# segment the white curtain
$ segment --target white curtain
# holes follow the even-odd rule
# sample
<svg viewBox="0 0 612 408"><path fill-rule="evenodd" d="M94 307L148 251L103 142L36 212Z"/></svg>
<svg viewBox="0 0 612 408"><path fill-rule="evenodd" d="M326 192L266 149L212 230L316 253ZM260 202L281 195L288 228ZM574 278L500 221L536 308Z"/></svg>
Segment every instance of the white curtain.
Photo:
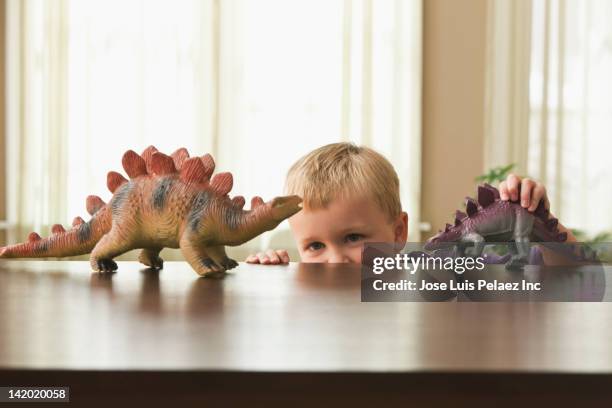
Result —
<svg viewBox="0 0 612 408"><path fill-rule="evenodd" d="M66 27L67 9L65 0L51 2L38 0L34 1L7 1L7 8L7 196L9 229L9 241L15 241L19 236L22 240L27 232L36 229L48 234L48 227L57 220L66 221L68 171L67 120L67 54L68 48Z"/></svg>
<svg viewBox="0 0 612 408"><path fill-rule="evenodd" d="M515 0L511 1L495 0L489 3L487 19L486 79L485 112L485 138L484 155L485 171L493 167L515 163L517 172L525 174L527 170L527 160L529 129L529 79L531 40L531 0Z"/></svg>
<svg viewBox="0 0 612 408"><path fill-rule="evenodd" d="M107 170L120 170L121 153L130 148L139 151L151 144L168 153L183 145L195 154L213 153L219 171L231 171L236 179L232 194L263 196L265 200L282 193L286 171L295 160L315 147L336 141L348 140L374 147L391 159L401 177L403 205L410 214L412 239L418 239L420 172L420 119L421 1L394 0L227 0L219 1L181 0L78 1L10 0L9 17L13 26L9 34L21 44L8 55L15 67L9 73L10 82L17 77L21 86L13 90L10 139L15 158L9 165L14 186L9 197L14 233L11 240L23 239L27 230L67 220L84 212L84 198L90 193L109 199L105 184ZM245 253L270 244L270 234L244 248ZM39 108L38 116L32 114L31 103ZM294 245L283 238L276 245Z"/></svg>
<svg viewBox="0 0 612 408"><path fill-rule="evenodd" d="M489 148L486 164L492 166L513 162L518 164L518 171L543 181L548 189L553 211L565 225L582 230L591 236L604 231L612 231L612 214L609 209L612 198L612 165L610 159L612 148L612 43L612 2L605 0L522 0L515 2L496 0L491 3L492 14L513 3L514 12L501 14L501 22L492 19L491 32L498 34L490 37L490 49L506 50L511 57L504 62L494 53L489 54L488 64L489 80L488 85L487 140ZM528 26L522 29L504 31L502 26L514 23ZM502 116L495 107L501 106ZM510 90L505 93L499 89Z"/></svg>

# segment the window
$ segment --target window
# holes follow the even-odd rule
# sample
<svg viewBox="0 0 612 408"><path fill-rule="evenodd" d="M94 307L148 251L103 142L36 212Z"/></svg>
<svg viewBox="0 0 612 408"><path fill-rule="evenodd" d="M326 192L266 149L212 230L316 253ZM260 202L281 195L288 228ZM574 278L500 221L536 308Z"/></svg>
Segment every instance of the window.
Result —
<svg viewBox="0 0 612 408"><path fill-rule="evenodd" d="M612 199L612 164L610 160L612 149L612 42L612 5L609 1L549 0L533 1L532 46L530 80L530 96L531 116L529 138L528 174L545 181L558 214L566 225L583 230L591 235L612 229L612 215L609 210Z"/></svg>
<svg viewBox="0 0 612 408"><path fill-rule="evenodd" d="M581 230L588 238L612 229L612 215L610 211L612 168L609 153L612 149L612 26L608 23L612 17L612 5L609 1L553 0L521 0L513 1L495 0L490 3L487 93L486 164L490 167L512 163L517 163L517 171L543 181L548 189L552 211L565 226Z"/></svg>
<svg viewBox="0 0 612 408"><path fill-rule="evenodd" d="M212 153L219 171L231 171L236 181L231 195L260 196L267 200L282 193L285 173L294 161L317 146L346 139L377 148L394 163L402 181L402 200L410 215L414 240L418 235L420 123L420 2L396 0L371 1L319 0L127 1L89 0L70 1L9 0L9 35L13 38L9 74L11 81L10 169L20 176L11 188L11 220L16 226L12 240L22 240L28 232L83 214L85 197L93 193L107 200L106 172L120 169L120 157L127 148L140 151L151 144L168 153L184 145L194 154Z"/></svg>

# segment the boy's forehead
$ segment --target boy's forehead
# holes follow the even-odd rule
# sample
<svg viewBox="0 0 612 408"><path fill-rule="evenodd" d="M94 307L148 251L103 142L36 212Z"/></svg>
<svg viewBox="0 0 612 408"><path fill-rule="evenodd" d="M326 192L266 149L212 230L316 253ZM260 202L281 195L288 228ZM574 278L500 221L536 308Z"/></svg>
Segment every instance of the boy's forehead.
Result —
<svg viewBox="0 0 612 408"><path fill-rule="evenodd" d="M302 211L293 216L289 221L295 231L300 233L313 234L320 232L331 231L340 233L352 229L362 227L367 227L382 222L386 223L387 219L386 215L373 199L366 197L340 197L331 201L327 206L315 208L305 205Z"/></svg>
<svg viewBox="0 0 612 408"><path fill-rule="evenodd" d="M373 194L353 192L349 190L342 191L338 191L326 201L325 205L313 205L312 200L304 199L304 207L311 211L327 210L330 211L339 211L350 210L355 208L359 208L363 209L372 206L376 206L376 202Z"/></svg>

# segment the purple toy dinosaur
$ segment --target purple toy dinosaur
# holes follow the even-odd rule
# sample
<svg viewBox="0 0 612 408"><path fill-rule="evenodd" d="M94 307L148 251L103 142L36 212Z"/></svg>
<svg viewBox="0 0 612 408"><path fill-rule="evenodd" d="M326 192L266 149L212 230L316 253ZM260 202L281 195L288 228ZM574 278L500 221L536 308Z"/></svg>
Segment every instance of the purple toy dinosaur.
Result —
<svg viewBox="0 0 612 408"><path fill-rule="evenodd" d="M542 201L534 212L530 212L521 206L518 201L505 201L500 199L499 191L488 183L478 187L478 195L477 200L466 197L466 212L456 211L454 225L446 224L444 231L440 231L427 241L424 248L429 251L454 248L459 256L463 256L467 251L470 256L480 256L487 242L510 242L509 249L512 255L506 265L510 269L519 269L526 264L529 256L531 242L565 242L567 238L567 233L559 232L557 219L550 216Z"/></svg>

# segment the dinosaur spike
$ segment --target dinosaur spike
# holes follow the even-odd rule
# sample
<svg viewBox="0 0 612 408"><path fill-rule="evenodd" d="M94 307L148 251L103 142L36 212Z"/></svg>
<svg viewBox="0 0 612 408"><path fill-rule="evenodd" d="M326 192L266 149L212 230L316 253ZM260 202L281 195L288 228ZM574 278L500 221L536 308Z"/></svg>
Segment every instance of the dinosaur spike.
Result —
<svg viewBox="0 0 612 408"><path fill-rule="evenodd" d="M478 206L475 200L469 197L466 197L466 209L467 215L468 217L472 217L474 215L478 212Z"/></svg>
<svg viewBox="0 0 612 408"><path fill-rule="evenodd" d="M205 176L206 170L199 157L195 157L186 160L183 164L180 174L180 179L185 183L201 183L207 180Z"/></svg>
<svg viewBox="0 0 612 408"><path fill-rule="evenodd" d="M212 189L219 193L221 195L225 195L230 192L233 185L233 178L232 174L228 172L220 173L215 175L212 179L211 184Z"/></svg>
<svg viewBox="0 0 612 408"><path fill-rule="evenodd" d="M557 241L561 242L565 242L567 239L567 233L565 232L561 232L563 233L559 233L556 238L557 238Z"/></svg>
<svg viewBox="0 0 612 408"><path fill-rule="evenodd" d="M245 203L245 198L242 196L237 196L232 199L232 203L234 207L241 209L244 207Z"/></svg>
<svg viewBox="0 0 612 408"><path fill-rule="evenodd" d="M132 150L127 150L124 154L122 158L122 164L124 169L128 175L132 179L147 174L146 165L145 161L142 157Z"/></svg>
<svg viewBox="0 0 612 408"><path fill-rule="evenodd" d="M39 241L42 239L39 234L38 234L35 232L31 232L28 236L27 240L29 241L27 242L34 242Z"/></svg>
<svg viewBox="0 0 612 408"><path fill-rule="evenodd" d="M535 215L540 218L544 220L547 220L549 214L549 210L545 208L545 206L544 201L540 201L537 207L534 212Z"/></svg>
<svg viewBox="0 0 612 408"><path fill-rule="evenodd" d="M86 200L86 204L87 212L91 215L93 215L103 207L106 205L103 200L99 197L94 195L89 195Z"/></svg>
<svg viewBox="0 0 612 408"><path fill-rule="evenodd" d="M493 192L488 188L484 186L479 186L478 189L478 204L484 208L495 202L495 196Z"/></svg>
<svg viewBox="0 0 612 408"><path fill-rule="evenodd" d="M264 202L262 198L258 196L254 196L251 201L251 210L252 210L264 204Z"/></svg>
<svg viewBox="0 0 612 408"><path fill-rule="evenodd" d="M545 224L546 228L550 231L554 231L558 225L558 219L555 218L551 218L545 222Z"/></svg>
<svg viewBox="0 0 612 408"><path fill-rule="evenodd" d="M488 183L484 183L484 187L489 190L494 194L495 199L499 199L500 197L500 195L499 190L490 184Z"/></svg>
<svg viewBox="0 0 612 408"><path fill-rule="evenodd" d="M185 161L190 157L188 152L186 148L183 147L178 149L174 152L171 155L172 158L174 162L176 169L180 171Z"/></svg>
<svg viewBox="0 0 612 408"><path fill-rule="evenodd" d="M448 222L445 227L444 232L448 232L451 228L452 227L450 223L449 225Z"/></svg>
<svg viewBox="0 0 612 408"><path fill-rule="evenodd" d="M110 171L107 175L107 186L110 192L113 193L122 185L128 181L121 175L121 174L114 171Z"/></svg>
<svg viewBox="0 0 612 408"><path fill-rule="evenodd" d="M214 171L215 167L215 164L214 160L210 154L205 154L205 155L201 157L202 164L204 165L206 177L210 180L210 177Z"/></svg>
<svg viewBox="0 0 612 408"><path fill-rule="evenodd" d="M457 226L461 224L463 219L464 219L468 216L466 214L458 210L457 210L455 214L455 223L454 221L455 226Z"/></svg>
<svg viewBox="0 0 612 408"><path fill-rule="evenodd" d="M277 197L265 205L260 197L252 199L252 206L259 208L254 211L244 211L245 198L240 196L232 198L227 194L234 182L230 173L219 173L211 184L209 178L214 172L214 160L209 156L189 158L186 149L180 149L172 156L166 156L150 146L141 156L132 151L123 152L122 161L126 172L110 172L107 176L107 185L114 195L107 205L99 196L87 196L86 206L91 218L86 222L80 217L73 218L72 227L57 224L51 228L54 235L44 238L33 232L28 237L29 241L0 247L0 258L60 258L90 253L89 263L93 272L113 272L119 267L113 258L122 252L138 248L143 249L139 257L140 262L153 269L162 269L163 261L157 254L165 246L175 247L180 243L190 264L200 276L220 276L227 270L238 266L237 262L225 256L224 245L240 245L269 230L302 209L300 196ZM176 170L177 162L182 172L166 176L152 176ZM183 183L183 179L194 183Z"/></svg>
<svg viewBox="0 0 612 408"><path fill-rule="evenodd" d="M174 162L172 158L160 152L156 152L152 154L151 162L149 167L153 175L161 175L177 173Z"/></svg>
<svg viewBox="0 0 612 408"><path fill-rule="evenodd" d="M73 227L77 227L85 223L85 221L80 217L78 216L73 219L72 224Z"/></svg>
<svg viewBox="0 0 612 408"><path fill-rule="evenodd" d="M155 148L155 147L151 145L145 149L142 153L141 155L144 160L146 165L146 169L148 174L152 174L151 164L152 160L152 157L154 153L158 152L157 148Z"/></svg>

